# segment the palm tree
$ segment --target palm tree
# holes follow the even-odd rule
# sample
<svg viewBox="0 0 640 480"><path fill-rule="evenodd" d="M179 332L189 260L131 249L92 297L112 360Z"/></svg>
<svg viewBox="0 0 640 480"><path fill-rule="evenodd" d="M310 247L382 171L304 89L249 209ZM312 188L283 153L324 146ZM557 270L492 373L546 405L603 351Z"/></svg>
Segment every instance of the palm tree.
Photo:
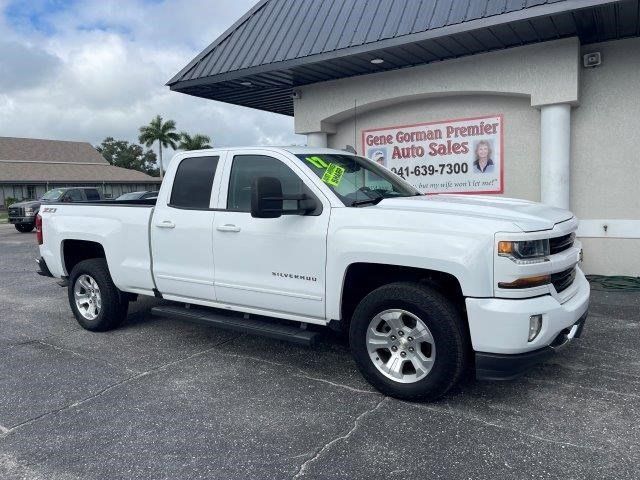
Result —
<svg viewBox="0 0 640 480"><path fill-rule="evenodd" d="M180 137L180 142L177 149L186 150L197 150L211 148L210 144L211 140L209 136L201 134L196 134L191 136L186 132L181 132Z"/></svg>
<svg viewBox="0 0 640 480"><path fill-rule="evenodd" d="M156 141L158 142L160 179L162 180L163 176L162 148L170 147L175 150L177 147L177 143L180 139L180 136L176 131L175 121L171 120L164 122L161 116L157 115L150 123L149 125L140 127L139 142L150 148Z"/></svg>

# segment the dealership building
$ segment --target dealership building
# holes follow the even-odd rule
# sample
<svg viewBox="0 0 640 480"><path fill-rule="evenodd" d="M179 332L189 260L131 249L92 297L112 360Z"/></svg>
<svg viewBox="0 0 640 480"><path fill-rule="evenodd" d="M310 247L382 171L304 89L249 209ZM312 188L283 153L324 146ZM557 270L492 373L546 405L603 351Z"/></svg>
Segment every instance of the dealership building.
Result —
<svg viewBox="0 0 640 480"><path fill-rule="evenodd" d="M640 5L638 0L381 0L261 0L167 83L174 91L295 117L295 132L306 135L308 146L351 148L391 168L426 193L472 193L516 197L571 209L580 220L578 234L584 245L584 270L593 274L640 275Z"/></svg>
<svg viewBox="0 0 640 480"><path fill-rule="evenodd" d="M141 172L111 165L107 161L92 145L86 142L66 141L26 138L0 137L0 209L6 209L7 199L23 200L40 198L47 190L60 187L83 186L94 187L101 191L106 198L115 198L124 193L147 190L159 190L160 179Z"/></svg>

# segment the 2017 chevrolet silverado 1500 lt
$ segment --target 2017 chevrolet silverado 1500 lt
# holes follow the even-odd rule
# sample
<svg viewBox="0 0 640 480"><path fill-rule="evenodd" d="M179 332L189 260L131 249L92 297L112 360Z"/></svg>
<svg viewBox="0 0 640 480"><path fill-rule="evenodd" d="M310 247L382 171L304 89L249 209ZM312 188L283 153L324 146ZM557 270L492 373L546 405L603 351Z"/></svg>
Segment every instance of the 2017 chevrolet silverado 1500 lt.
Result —
<svg viewBox="0 0 640 480"><path fill-rule="evenodd" d="M179 153L172 160L156 201L106 202L49 205L41 210L38 228L42 269L56 277L67 278L70 307L80 324L91 331L114 328L125 316L131 295L152 295L180 303L155 308L161 314L188 317L279 336L289 334L299 342L312 337L305 324L348 326L350 345L357 365L366 379L384 393L406 399L434 399L446 393L469 367L482 379L502 379L515 377L580 335L586 317L590 288L578 265L582 245L575 238L577 220L570 212L532 202L505 198L457 195L421 195L400 177L366 159L338 150L291 147L218 149ZM263 316L303 323L277 321L272 325ZM246 313L242 316L221 313L220 309Z"/></svg>

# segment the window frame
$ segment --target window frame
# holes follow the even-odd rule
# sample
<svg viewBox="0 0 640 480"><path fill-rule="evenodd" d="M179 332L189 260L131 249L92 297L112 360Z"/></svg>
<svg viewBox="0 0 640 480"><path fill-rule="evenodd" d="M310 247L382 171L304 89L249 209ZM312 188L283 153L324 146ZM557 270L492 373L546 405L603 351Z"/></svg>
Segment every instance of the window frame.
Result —
<svg viewBox="0 0 640 480"><path fill-rule="evenodd" d="M214 197L214 193L217 187L217 180L219 177L224 166L226 152L207 152L206 154L200 155L189 155L180 159L171 178L171 188L167 194L166 203L167 207L183 210L193 210L198 211L215 210L212 206L216 200ZM217 158L217 164L213 175L208 205L207 207L193 207L177 205L172 203L172 197L176 179L180 168L185 161L197 158L212 158L210 157Z"/></svg>
<svg viewBox="0 0 640 480"><path fill-rule="evenodd" d="M227 208L233 164L236 156L262 156L269 157L283 164L297 176L309 194L314 198L317 203L318 207L314 212L304 216L320 216L324 212L326 207L330 206L326 197L317 187L307 174L293 161L279 152L266 150L252 149L239 149L226 152L224 168L223 174L221 179L220 192L216 210L233 213L251 215L250 211L235 210Z"/></svg>

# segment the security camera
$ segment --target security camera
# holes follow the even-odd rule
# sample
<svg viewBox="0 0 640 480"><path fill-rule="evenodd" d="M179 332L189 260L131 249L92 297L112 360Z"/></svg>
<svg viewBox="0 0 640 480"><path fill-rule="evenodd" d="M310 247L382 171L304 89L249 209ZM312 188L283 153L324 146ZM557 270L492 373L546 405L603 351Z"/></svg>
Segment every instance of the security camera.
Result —
<svg viewBox="0 0 640 480"><path fill-rule="evenodd" d="M294 99L300 99L301 97L301 93L298 91L294 90L293 92L292 90L291 97Z"/></svg>
<svg viewBox="0 0 640 480"><path fill-rule="evenodd" d="M601 52L593 52L583 55L583 64L585 68L592 68L600 66L602 62Z"/></svg>

